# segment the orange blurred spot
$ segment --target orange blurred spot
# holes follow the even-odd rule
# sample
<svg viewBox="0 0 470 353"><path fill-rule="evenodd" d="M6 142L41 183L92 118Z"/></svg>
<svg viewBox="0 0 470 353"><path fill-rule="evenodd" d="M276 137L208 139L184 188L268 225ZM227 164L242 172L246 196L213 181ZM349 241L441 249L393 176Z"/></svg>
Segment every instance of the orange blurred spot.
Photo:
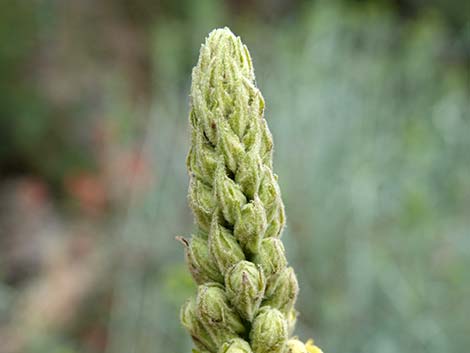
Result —
<svg viewBox="0 0 470 353"><path fill-rule="evenodd" d="M83 172L66 177L65 184L66 189L72 196L72 197L79 201L80 205L84 211L94 214L100 213L105 208L107 199L106 190L103 182L98 176L87 172Z"/></svg>

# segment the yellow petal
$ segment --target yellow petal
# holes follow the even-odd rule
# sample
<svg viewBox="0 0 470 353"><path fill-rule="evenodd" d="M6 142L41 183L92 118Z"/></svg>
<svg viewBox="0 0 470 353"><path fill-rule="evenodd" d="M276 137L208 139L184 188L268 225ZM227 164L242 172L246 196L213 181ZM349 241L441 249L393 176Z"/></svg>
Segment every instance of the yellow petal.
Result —
<svg viewBox="0 0 470 353"><path fill-rule="evenodd" d="M297 339L291 339L287 342L288 350L289 348L288 353L308 353L306 349L305 344Z"/></svg>
<svg viewBox="0 0 470 353"><path fill-rule="evenodd" d="M306 343L305 346L308 352L311 353L323 353L323 351L318 347L314 345L314 343L313 339L309 339Z"/></svg>

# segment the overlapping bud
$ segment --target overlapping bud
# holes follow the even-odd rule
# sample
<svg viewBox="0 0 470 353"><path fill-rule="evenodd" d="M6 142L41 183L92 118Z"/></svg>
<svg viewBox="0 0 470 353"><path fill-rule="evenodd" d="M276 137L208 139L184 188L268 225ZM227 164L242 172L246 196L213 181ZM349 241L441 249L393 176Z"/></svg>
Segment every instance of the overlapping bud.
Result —
<svg viewBox="0 0 470 353"><path fill-rule="evenodd" d="M247 261L240 261L227 272L225 278L225 283L227 295L230 301L241 316L243 318L251 322L259 308L263 299L266 285L264 275L261 269L251 262Z"/></svg>
<svg viewBox="0 0 470 353"><path fill-rule="evenodd" d="M270 286L267 290L266 299L263 303L265 305L269 305L281 311L282 313L287 314L292 310L298 295L299 288L297 279L294 271L292 267L287 267L282 270L275 278Z"/></svg>
<svg viewBox="0 0 470 353"><path fill-rule="evenodd" d="M215 283L207 283L209 284L200 285L198 288L196 303L197 314L200 321L209 326L215 326L227 329L229 331L238 334L244 333L246 330L239 316L231 306L227 297L223 286Z"/></svg>
<svg viewBox="0 0 470 353"><path fill-rule="evenodd" d="M284 315L278 310L268 306L261 309L253 322L252 329L250 333L250 339L252 347L254 353L284 353L288 337L288 330L286 321Z"/></svg>
<svg viewBox="0 0 470 353"><path fill-rule="evenodd" d="M252 353L251 347L250 347L249 343L239 338L235 338L223 344L220 349L218 353Z"/></svg>
<svg viewBox="0 0 470 353"><path fill-rule="evenodd" d="M242 207L239 222L236 223L234 227L234 235L246 252L253 254L258 252L267 227L267 223L265 211L259 197L255 196L252 201L246 204Z"/></svg>
<svg viewBox="0 0 470 353"><path fill-rule="evenodd" d="M218 223L218 217L214 215L209 235L208 241L210 252L221 273L225 275L228 269L240 261L246 259L243 251L236 239L229 230Z"/></svg>
<svg viewBox="0 0 470 353"><path fill-rule="evenodd" d="M198 63L192 73L190 122L191 132L191 145L187 160L187 166L190 178L189 201L199 232L189 240L181 239L186 248L186 258L190 272L198 285L197 296L187 301L181 311L181 321L191 335L199 353L287 353L289 336L295 324L296 314L294 306L298 290L297 280L292 268L288 267L284 248L279 238L285 222L284 209L276 176L272 170L272 138L264 118L264 100L256 85L251 58L245 45L228 28L212 31L201 49Z"/></svg>
<svg viewBox="0 0 470 353"><path fill-rule="evenodd" d="M198 317L196 310L196 302L194 298L189 298L181 309L180 319L184 327L189 331L194 343L199 349L212 352L217 346L225 341L225 332L220 330L214 330L210 331L211 328L206 328L203 322Z"/></svg>
<svg viewBox="0 0 470 353"><path fill-rule="evenodd" d="M191 274L196 283L200 284L208 282L216 282L223 283L223 277L217 266L216 262L209 253L208 241L201 236L194 236L194 234L189 242L183 238L178 239L185 245L186 261Z"/></svg>

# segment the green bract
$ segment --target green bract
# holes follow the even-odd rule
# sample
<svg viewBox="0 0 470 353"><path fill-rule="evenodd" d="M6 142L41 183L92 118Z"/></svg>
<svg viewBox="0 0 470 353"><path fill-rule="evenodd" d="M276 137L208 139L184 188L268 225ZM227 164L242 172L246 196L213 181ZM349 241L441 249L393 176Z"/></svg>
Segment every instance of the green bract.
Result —
<svg viewBox="0 0 470 353"><path fill-rule="evenodd" d="M192 74L190 122L191 132L191 145L187 160L190 179L189 202L194 214L198 234L189 240L182 240L186 247L186 258L190 272L198 285L197 296L186 303L181 310L181 319L199 351L214 353L288 353L288 336L294 327L296 316L294 306L298 290L297 280L293 269L287 266L284 247L279 238L285 222L284 209L276 176L272 170L272 138L264 118L264 100L256 85L251 58L245 45L228 28L212 31L201 48L199 60Z"/></svg>

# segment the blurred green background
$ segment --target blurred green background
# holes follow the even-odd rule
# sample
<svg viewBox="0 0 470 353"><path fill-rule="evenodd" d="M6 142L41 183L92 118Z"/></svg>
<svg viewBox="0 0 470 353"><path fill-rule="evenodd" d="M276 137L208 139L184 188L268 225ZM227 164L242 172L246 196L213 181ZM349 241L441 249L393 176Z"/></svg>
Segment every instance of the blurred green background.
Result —
<svg viewBox="0 0 470 353"><path fill-rule="evenodd" d="M470 344L470 2L457 0L323 1L293 0L113 0L1 0L0 11L0 353L111 353L190 352L190 339L178 323L179 306L195 289L184 266L182 249L173 237L188 234L194 229L186 198L188 184L184 162L189 143L187 121L190 72L206 34L213 28L227 25L247 43L253 57L258 84L267 102L266 116L275 140L275 164L288 216L284 237L290 263L296 268L301 288L298 309L301 313L297 332L303 340L313 336L326 353L463 353Z"/></svg>

